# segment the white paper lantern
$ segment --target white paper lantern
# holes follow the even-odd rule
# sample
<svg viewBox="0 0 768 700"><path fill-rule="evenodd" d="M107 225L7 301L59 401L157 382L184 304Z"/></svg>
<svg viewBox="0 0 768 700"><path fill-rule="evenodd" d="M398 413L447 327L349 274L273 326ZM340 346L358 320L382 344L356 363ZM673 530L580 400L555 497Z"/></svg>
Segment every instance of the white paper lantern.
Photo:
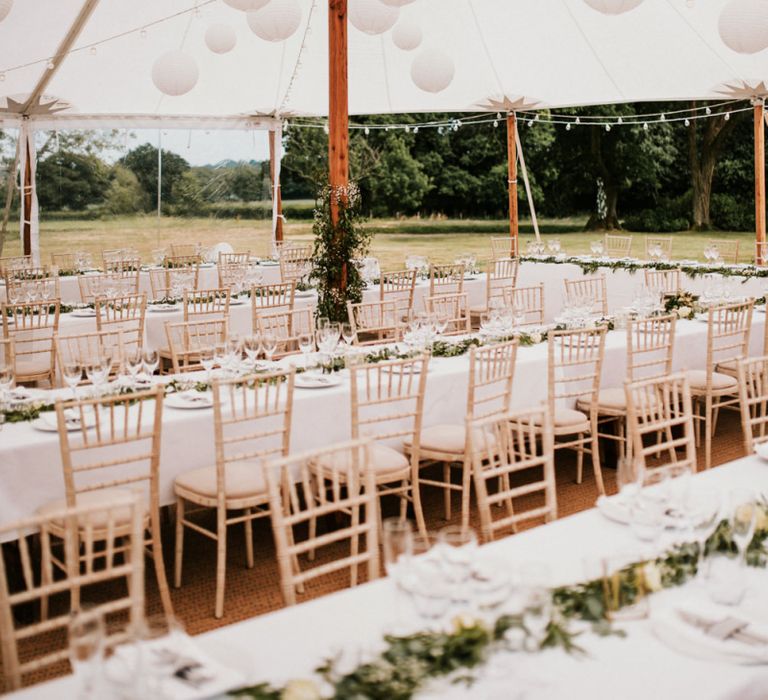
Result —
<svg viewBox="0 0 768 700"><path fill-rule="evenodd" d="M415 49L421 44L422 38L422 29L415 23L406 19L401 19L395 26L392 32L392 40L395 45L402 50L409 51Z"/></svg>
<svg viewBox="0 0 768 700"><path fill-rule="evenodd" d="M390 6L401 7L412 3L416 0L381 0L381 2Z"/></svg>
<svg viewBox="0 0 768 700"><path fill-rule="evenodd" d="M297 0L270 0L269 4L260 10L247 12L247 20L250 28L259 37L267 41L277 42L285 40L294 34L300 25L302 17L301 8Z"/></svg>
<svg viewBox="0 0 768 700"><path fill-rule="evenodd" d="M641 4L644 0L584 0L589 6L601 13L611 15L615 15L622 14L634 9Z"/></svg>
<svg viewBox="0 0 768 700"><path fill-rule="evenodd" d="M425 49L418 54L411 65L411 77L416 86L425 92L438 93L448 87L453 79L455 71L453 59L444 51L436 49Z"/></svg>
<svg viewBox="0 0 768 700"><path fill-rule="evenodd" d="M217 54L223 54L229 52L235 47L237 39L236 32L230 25L219 23L208 26L205 35L205 41L208 48L213 52Z"/></svg>
<svg viewBox="0 0 768 700"><path fill-rule="evenodd" d="M360 31L370 35L380 35L393 27L399 16L399 8L384 4L379 0L350 0L348 9L349 13L349 19L353 26Z"/></svg>
<svg viewBox="0 0 768 700"><path fill-rule="evenodd" d="M260 9L268 4L270 0L224 0L225 4L226 4L233 8L244 12L253 10L254 11Z"/></svg>
<svg viewBox="0 0 768 700"><path fill-rule="evenodd" d="M720 16L718 26L720 36L725 44L735 52L747 54L753 54L768 48L768 0L733 0L723 8Z"/></svg>
<svg viewBox="0 0 768 700"><path fill-rule="evenodd" d="M0 0L0 21L4 20L10 12L12 8L13 4L13 0Z"/></svg>
<svg viewBox="0 0 768 700"><path fill-rule="evenodd" d="M196 85L199 75L199 71L195 60L187 54L179 50L172 50L159 57L154 63L152 70L152 79L156 87L166 95L179 96L188 92Z"/></svg>

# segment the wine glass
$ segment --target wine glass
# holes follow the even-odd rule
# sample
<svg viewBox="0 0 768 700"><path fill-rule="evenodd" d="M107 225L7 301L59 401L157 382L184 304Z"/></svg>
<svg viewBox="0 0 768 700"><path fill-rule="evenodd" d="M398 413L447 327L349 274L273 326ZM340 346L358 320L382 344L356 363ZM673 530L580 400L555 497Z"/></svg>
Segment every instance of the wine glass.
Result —
<svg viewBox="0 0 768 700"><path fill-rule="evenodd" d="M299 333L297 340L299 349L303 355L303 365L305 369L309 369L309 355L314 349L314 339L312 333Z"/></svg>
<svg viewBox="0 0 768 700"><path fill-rule="evenodd" d="M64 381L71 390L73 395L73 399L77 399L77 394L76 389L82 378L82 367L78 361L62 362L62 373Z"/></svg>
<svg viewBox="0 0 768 700"><path fill-rule="evenodd" d="M13 366L9 364L0 366L0 399L4 402L7 400L7 396L14 384L15 374Z"/></svg>
<svg viewBox="0 0 768 700"><path fill-rule="evenodd" d="M753 537L757 514L757 506L754 494L749 489L735 489L729 495L729 499L731 511L731 526L734 543L737 545L740 561L745 564L747 549Z"/></svg>
<svg viewBox="0 0 768 700"><path fill-rule="evenodd" d="M346 345L349 346L353 345L355 340L356 334L353 329L351 323L347 322L341 323L341 335Z"/></svg>
<svg viewBox="0 0 768 700"><path fill-rule="evenodd" d="M141 350L138 348L132 348L127 351L125 355L125 362L127 371L131 379L131 384L136 385L138 377L143 368L143 356Z"/></svg>
<svg viewBox="0 0 768 700"><path fill-rule="evenodd" d="M394 603L395 607L394 614L395 626L400 627L404 622L403 599L405 578L413 553L413 531L410 521L393 518L387 518L382 523L382 541L384 564L386 573L394 582L396 595ZM399 630L393 630L392 634L397 634Z"/></svg>
<svg viewBox="0 0 768 700"><path fill-rule="evenodd" d="M226 340L226 368L228 372L233 373L237 371L237 368L242 356L242 346L239 336L233 335Z"/></svg>
<svg viewBox="0 0 768 700"><path fill-rule="evenodd" d="M265 356L270 363L273 361L273 357L277 349L278 341L274 333L264 333L262 336L262 345Z"/></svg>
<svg viewBox="0 0 768 700"><path fill-rule="evenodd" d="M261 351L261 338L257 335L251 335L245 337L243 340L243 349L252 367L256 366L258 356Z"/></svg>
<svg viewBox="0 0 768 700"><path fill-rule="evenodd" d="M74 674L79 680L79 697L84 698L93 697L95 681L104 657L105 625L103 615L99 612L84 608L72 614L68 627L69 647L69 658Z"/></svg>
<svg viewBox="0 0 768 700"><path fill-rule="evenodd" d="M97 356L88 360L85 364L85 373L87 378L93 386L97 396L102 395L104 386L108 375L108 368L105 372L104 364L101 357Z"/></svg>
<svg viewBox="0 0 768 700"><path fill-rule="evenodd" d="M201 347L198 351L198 353L200 364L206 372L206 383L210 383L211 379L211 372L215 362L214 348L209 346L205 347Z"/></svg>
<svg viewBox="0 0 768 700"><path fill-rule="evenodd" d="M159 365L159 355L156 349L145 349L143 352L143 364L144 372L150 380Z"/></svg>

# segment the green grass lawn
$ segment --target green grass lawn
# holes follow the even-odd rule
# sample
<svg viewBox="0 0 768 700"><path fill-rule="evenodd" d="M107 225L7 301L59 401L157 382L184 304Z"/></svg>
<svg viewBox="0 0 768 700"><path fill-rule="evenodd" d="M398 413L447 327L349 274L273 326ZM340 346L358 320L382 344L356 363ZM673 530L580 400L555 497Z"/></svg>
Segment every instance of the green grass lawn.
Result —
<svg viewBox="0 0 768 700"><path fill-rule="evenodd" d="M206 245L227 241L237 250L249 250L255 254L265 255L269 251L271 219L163 218L159 220L150 214L93 221L52 220L41 222L41 247L43 264L49 262L51 253L84 250L90 251L98 257L102 249L136 247L144 259L149 260L153 249L166 247L173 242L200 242ZM376 219L365 224L374 232L372 254L379 257L384 269L395 269L402 266L404 258L409 254L426 255L433 262L452 262L459 254L471 252L482 258L491 255L490 237L507 235L507 221L426 219L411 218L407 219ZM703 259L702 252L709 238L739 239L740 243L740 257L743 262L751 261L754 253L754 232L723 232L707 233L680 232L669 234L673 239L673 257L680 259ZM558 237L567 254L588 253L590 242L601 237L599 233L583 233L584 218L547 219L541 222L542 238ZM289 222L286 226L286 239L311 240L311 222ZM3 256L19 254L18 223L9 232L3 251ZM635 233L632 250L634 255L643 258L645 250L644 239L648 234ZM529 221L521 221L521 250L525 250L526 241L532 239L532 228Z"/></svg>

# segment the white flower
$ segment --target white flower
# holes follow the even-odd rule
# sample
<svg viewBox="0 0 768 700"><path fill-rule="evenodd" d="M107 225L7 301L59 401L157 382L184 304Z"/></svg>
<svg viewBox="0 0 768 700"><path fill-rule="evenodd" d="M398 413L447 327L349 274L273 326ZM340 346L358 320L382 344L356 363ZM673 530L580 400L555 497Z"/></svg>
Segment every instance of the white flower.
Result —
<svg viewBox="0 0 768 700"><path fill-rule="evenodd" d="M661 590L663 586L662 587L661 573L655 562L649 561L642 566L642 573L646 587L649 591L654 592Z"/></svg>
<svg viewBox="0 0 768 700"><path fill-rule="evenodd" d="M321 700L322 696L318 687L312 680L292 680L287 683L282 691L280 696L281 700Z"/></svg>
<svg viewBox="0 0 768 700"><path fill-rule="evenodd" d="M541 333L539 332L533 332L530 334L530 338L532 342L532 343L537 344L541 343L543 339Z"/></svg>
<svg viewBox="0 0 768 700"><path fill-rule="evenodd" d="M692 308L688 306L682 306L677 309L677 314L679 318L688 318L692 312Z"/></svg>

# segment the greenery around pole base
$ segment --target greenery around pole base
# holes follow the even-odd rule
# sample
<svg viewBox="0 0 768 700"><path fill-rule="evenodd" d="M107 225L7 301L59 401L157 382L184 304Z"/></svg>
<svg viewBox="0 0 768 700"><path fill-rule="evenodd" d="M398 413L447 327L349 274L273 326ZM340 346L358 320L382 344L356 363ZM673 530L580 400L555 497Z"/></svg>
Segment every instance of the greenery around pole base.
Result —
<svg viewBox="0 0 768 700"><path fill-rule="evenodd" d="M363 228L362 223L360 191L356 184L352 183L345 187L323 187L318 196L318 204L315 210L313 227L314 245L310 279L317 289L318 295L317 318L325 317L337 322L347 321L347 302L359 303L362 299L364 284L359 267L354 263L368 254L372 234ZM338 223L334 224L331 217L331 202L338 206Z"/></svg>

